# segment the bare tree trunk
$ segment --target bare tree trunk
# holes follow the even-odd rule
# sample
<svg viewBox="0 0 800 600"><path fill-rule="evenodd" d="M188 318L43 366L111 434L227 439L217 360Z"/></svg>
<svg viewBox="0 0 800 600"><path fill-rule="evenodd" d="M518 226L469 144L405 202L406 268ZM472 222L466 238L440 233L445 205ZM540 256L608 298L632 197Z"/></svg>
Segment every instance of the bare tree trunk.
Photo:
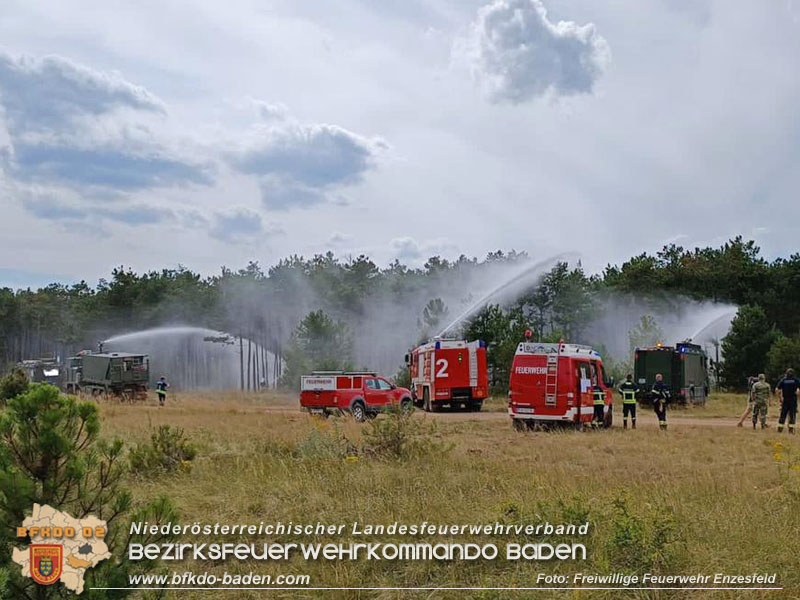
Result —
<svg viewBox="0 0 800 600"><path fill-rule="evenodd" d="M252 352L250 335L248 335L248 343L247 366L247 390L250 391L251 387L251 363L252 365L251 352Z"/></svg>
<svg viewBox="0 0 800 600"><path fill-rule="evenodd" d="M267 334L266 329L262 332L262 355L263 367L265 389L269 389L269 354L267 350Z"/></svg>
<svg viewBox="0 0 800 600"><path fill-rule="evenodd" d="M239 335L240 355L240 389L244 392L244 357L243 340L241 331Z"/></svg>

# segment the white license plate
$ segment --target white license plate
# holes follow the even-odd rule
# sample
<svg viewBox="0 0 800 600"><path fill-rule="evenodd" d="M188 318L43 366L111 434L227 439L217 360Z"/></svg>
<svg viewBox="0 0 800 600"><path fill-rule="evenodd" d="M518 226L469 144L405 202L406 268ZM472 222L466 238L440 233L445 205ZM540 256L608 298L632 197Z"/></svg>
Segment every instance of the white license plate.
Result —
<svg viewBox="0 0 800 600"><path fill-rule="evenodd" d="M310 411L313 414L320 414L324 413L324 409L320 408L311 408Z"/></svg>
<svg viewBox="0 0 800 600"><path fill-rule="evenodd" d="M519 414L534 414L534 409L529 407L517 407L516 412Z"/></svg>

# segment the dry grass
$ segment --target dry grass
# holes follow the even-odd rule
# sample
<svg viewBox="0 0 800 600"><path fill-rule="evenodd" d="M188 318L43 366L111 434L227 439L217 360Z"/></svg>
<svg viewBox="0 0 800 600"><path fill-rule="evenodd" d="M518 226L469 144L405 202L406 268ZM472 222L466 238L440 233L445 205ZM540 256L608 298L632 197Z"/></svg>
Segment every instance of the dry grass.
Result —
<svg viewBox="0 0 800 600"><path fill-rule="evenodd" d="M363 561L332 563L292 560L289 564L245 563L208 564L174 563L174 568L216 572L310 573L313 586L532 586L538 572L606 572L614 567L612 533L621 520L612 506L621 498L647 534L655 521L673 522L675 541L665 547L670 558L662 573L777 573L790 598L800 589L797 533L800 527L800 472L787 467L787 461L800 456L800 442L787 436L724 427L683 426L660 435L651 425L627 432L515 434L505 419L439 421L437 436L455 445L449 453L395 464L362 457L358 462L297 456L297 445L313 431L339 432L358 444L362 427L345 418L322 422L290 409L297 406L295 396L272 393L261 395L182 395L169 399L167 407L103 405L104 433L121 435L132 442L144 439L152 428L165 422L183 427L199 446L199 456L191 472L137 483L134 491L141 500L165 492L176 502L185 522L253 523L283 521L303 523L399 522L469 523L569 521L585 510L591 523L587 563L543 562L408 563ZM742 397L716 397L703 409L687 409L694 416L736 416L741 409ZM734 592L646 592L634 597L735 597ZM464 593L437 591L417 594L427 598L456 598ZM397 592L351 593L349 597L401 597ZM616 598L617 592L582 592L577 597ZM312 597L304 592L271 592L271 597ZM475 593L480 598L507 598L507 591ZM535 598L564 597L564 592L536 592ZM235 592L229 598L259 597L256 592ZM501 546L510 538L487 539ZM184 597L208 598L208 591ZM247 537L246 542L273 541ZM319 541L351 541L349 537ZM785 448L775 449L779 439Z"/></svg>

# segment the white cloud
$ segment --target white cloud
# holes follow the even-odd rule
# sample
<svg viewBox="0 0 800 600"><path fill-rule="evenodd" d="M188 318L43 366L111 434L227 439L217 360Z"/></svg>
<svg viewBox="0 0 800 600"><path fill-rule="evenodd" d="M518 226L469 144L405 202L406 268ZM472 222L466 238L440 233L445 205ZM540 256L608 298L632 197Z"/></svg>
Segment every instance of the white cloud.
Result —
<svg viewBox="0 0 800 600"><path fill-rule="evenodd" d="M271 226L266 226L260 214L245 207L234 207L225 211L214 212L210 226L209 234L216 239L229 243L245 243L254 241L261 237L265 237L281 233L281 229Z"/></svg>
<svg viewBox="0 0 800 600"><path fill-rule="evenodd" d="M58 56L38 58L0 53L0 107L7 139L5 152L0 151L0 165L18 180L62 184L79 187L103 187L119 191L174 185L211 183L207 166L185 158L181 154L160 141L147 120L164 117L166 110L163 103L143 87L132 84L116 73L102 73Z"/></svg>
<svg viewBox="0 0 800 600"><path fill-rule="evenodd" d="M445 258L452 257L458 253L458 245L445 238L439 238L428 240L424 242L418 242L415 238L408 236L401 236L391 240L390 245L393 251L393 258L413 264L421 263L422 259L426 259L436 255L444 255Z"/></svg>
<svg viewBox="0 0 800 600"><path fill-rule="evenodd" d="M390 245L394 250L395 257L399 259L417 259L421 257L422 251L417 241L411 237L406 236L402 237L391 239Z"/></svg>
<svg viewBox="0 0 800 600"><path fill-rule="evenodd" d="M326 124L303 123L290 116L286 106L250 99L264 121L252 126L237 146L227 152L228 160L235 170L244 174L258 177L263 204L267 209L282 210L308 207L326 202L341 203L342 195L337 192L344 187L359 183L365 174L376 167L380 152L388 148L387 143L378 137L368 138L336 125Z"/></svg>
<svg viewBox="0 0 800 600"><path fill-rule="evenodd" d="M592 93L597 80L610 60L610 51L607 43L596 31L592 23L580 25L572 21L549 21L545 7L541 0L497 0L480 9L471 30L469 39L457 47L470 61L475 76L489 99L494 102L520 103L549 94L564 96Z"/></svg>
<svg viewBox="0 0 800 600"><path fill-rule="evenodd" d="M386 146L382 140L366 138L335 125L323 124L303 124L292 121L283 121L279 123L259 124L250 131L241 147L230 155L232 164L240 172L253 175L268 175L281 177L311 186L320 187L358 182L364 174L375 165L377 152Z"/></svg>
<svg viewBox="0 0 800 600"><path fill-rule="evenodd" d="M338 248L346 246L351 244L354 239L352 235L340 232L334 232L329 238L327 244L331 247Z"/></svg>
<svg viewBox="0 0 800 600"><path fill-rule="evenodd" d="M266 208L274 210L286 210L296 208L305 208L326 202L328 197L324 189L304 184L289 177L269 176L261 178L260 187L262 202Z"/></svg>
<svg viewBox="0 0 800 600"><path fill-rule="evenodd" d="M58 56L33 57L24 55L15 57L5 52L0 52L0 97L10 129L20 132L47 130L59 131L66 127L72 127L75 119L88 115L102 115L123 107L160 113L166 112L163 103L143 88L126 81L119 73L101 73Z"/></svg>

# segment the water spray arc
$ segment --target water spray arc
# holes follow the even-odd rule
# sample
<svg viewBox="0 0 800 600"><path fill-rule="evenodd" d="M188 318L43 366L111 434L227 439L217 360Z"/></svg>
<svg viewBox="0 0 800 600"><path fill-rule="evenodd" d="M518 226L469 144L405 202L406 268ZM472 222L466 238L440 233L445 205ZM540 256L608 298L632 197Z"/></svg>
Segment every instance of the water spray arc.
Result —
<svg viewBox="0 0 800 600"><path fill-rule="evenodd" d="M446 333L459 323L484 307L492 299L499 301L516 298L520 294L527 290L530 286L538 284L547 272L561 262L567 261L575 255L569 254L562 254L548 258L529 266L524 267L522 271L512 275L509 279L498 285L472 304L437 334L437 337L444 337Z"/></svg>
<svg viewBox="0 0 800 600"><path fill-rule="evenodd" d="M103 341L104 352L132 352L148 354L150 358L151 378L155 380L164 375L176 389L257 389L274 385L275 356L262 346L242 337L214 330L188 326L155 328L111 337Z"/></svg>

